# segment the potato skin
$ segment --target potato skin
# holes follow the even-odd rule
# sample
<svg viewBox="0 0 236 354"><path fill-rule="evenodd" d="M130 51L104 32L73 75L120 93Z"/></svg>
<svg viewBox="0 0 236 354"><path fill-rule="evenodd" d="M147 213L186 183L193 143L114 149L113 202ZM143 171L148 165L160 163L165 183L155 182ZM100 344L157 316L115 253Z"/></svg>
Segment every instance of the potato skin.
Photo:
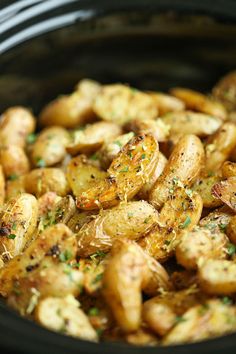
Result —
<svg viewBox="0 0 236 354"><path fill-rule="evenodd" d="M10 177L12 176L17 178L17 177L25 174L29 172L30 168L30 164L28 158L23 149L19 146L15 145L10 145L12 146L6 146L0 149L0 163L2 166L4 173L6 177Z"/></svg>
<svg viewBox="0 0 236 354"><path fill-rule="evenodd" d="M146 119L135 119L126 124L125 129L129 131L129 130L132 131L137 134L151 134L155 137L158 142L163 142L167 140L169 136L170 129L170 125L165 123L162 119L155 119L157 120L152 119L148 119L144 118Z"/></svg>
<svg viewBox="0 0 236 354"><path fill-rule="evenodd" d="M204 157L204 153L201 141L194 135L186 135L179 140L174 149L167 163L161 176L159 177L150 193L149 199L150 203L158 209L165 203L169 196L170 192L173 187L173 181L177 180L181 183L186 186L190 185L198 175L202 166L203 161Z"/></svg>
<svg viewBox="0 0 236 354"><path fill-rule="evenodd" d="M227 109L229 112L234 111L236 110L236 93L235 89L236 85L236 71L231 71L233 72L230 72L222 78L216 84L213 89L213 96L218 100L223 103L223 104Z"/></svg>
<svg viewBox="0 0 236 354"><path fill-rule="evenodd" d="M70 137L67 131L61 127L55 126L48 128L41 131L38 136L35 143L31 146L31 158L32 162L35 167L40 167L38 163L43 162L44 167L48 166L52 166L62 161L66 154L66 150L65 148L69 142Z"/></svg>
<svg viewBox="0 0 236 354"><path fill-rule="evenodd" d="M220 177L216 175L212 175L214 176L203 176L199 177L192 188L195 191L200 195L203 201L203 206L206 208L213 208L218 207L223 204L221 200L214 197L211 192L212 192L212 188L217 182L222 181Z"/></svg>
<svg viewBox="0 0 236 354"><path fill-rule="evenodd" d="M34 194L37 198L50 191L54 192L60 196L65 196L69 190L68 184L64 173L61 169L57 168L42 168L36 169L30 171L24 178L26 192Z"/></svg>
<svg viewBox="0 0 236 354"><path fill-rule="evenodd" d="M2 229L2 234L0 240L0 249L1 257L5 262L14 257L22 252L27 245L31 242L33 238L33 234L36 228L38 213L38 206L36 198L32 195L24 193L19 196L15 198L10 199L8 203L3 207L1 213L0 232Z"/></svg>
<svg viewBox="0 0 236 354"><path fill-rule="evenodd" d="M6 201L7 201L12 198L19 196L21 194L26 192L25 187L25 181L24 176L19 176L18 179L16 175L16 179L6 181Z"/></svg>
<svg viewBox="0 0 236 354"><path fill-rule="evenodd" d="M226 231L227 235L232 243L236 245L236 214L234 217L233 215L229 223L226 228Z"/></svg>
<svg viewBox="0 0 236 354"><path fill-rule="evenodd" d="M26 144L26 138L28 134L33 133L35 129L36 121L34 117L29 110L23 107L12 107L8 109L2 114L0 122L0 147L15 145L19 146L23 148Z"/></svg>
<svg viewBox="0 0 236 354"><path fill-rule="evenodd" d="M220 200L233 210L236 211L236 177L231 177L226 180L216 183L212 188L212 195Z"/></svg>
<svg viewBox="0 0 236 354"><path fill-rule="evenodd" d="M90 222L82 226L80 230L76 235L78 242L78 255L82 257L86 257L98 251L108 251L111 247L115 239L120 238L127 238L131 240L135 240L146 234L153 227L157 220L158 216L155 210L151 205L144 201L122 203L114 208L103 211L103 210Z"/></svg>
<svg viewBox="0 0 236 354"><path fill-rule="evenodd" d="M224 179L226 179L230 177L236 177L236 163L234 162L229 161L225 161L222 166L222 175Z"/></svg>
<svg viewBox="0 0 236 354"><path fill-rule="evenodd" d="M48 228L37 237L22 254L15 257L8 262L5 267L0 269L0 292L3 297L8 296L11 291L15 281L27 274L27 269L31 269L38 266L45 257L56 259L66 252L70 256L67 262L73 260L75 257L77 249L76 239L68 227L63 224L57 224Z"/></svg>
<svg viewBox="0 0 236 354"><path fill-rule="evenodd" d="M3 204L5 199L6 192L5 190L6 186L5 177L4 175L2 166L0 164L0 208Z"/></svg>
<svg viewBox="0 0 236 354"><path fill-rule="evenodd" d="M166 94L165 94L158 92L148 92L148 93L152 98L154 102L157 106L159 112L159 116L162 116L167 113L175 111L183 111L185 108L185 103L181 100L173 96Z"/></svg>

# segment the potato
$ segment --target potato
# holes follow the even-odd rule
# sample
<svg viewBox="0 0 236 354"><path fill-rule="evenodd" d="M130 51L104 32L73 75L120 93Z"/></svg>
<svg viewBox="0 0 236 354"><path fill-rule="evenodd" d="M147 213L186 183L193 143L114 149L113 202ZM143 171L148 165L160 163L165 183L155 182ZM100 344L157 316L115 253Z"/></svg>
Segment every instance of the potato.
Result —
<svg viewBox="0 0 236 354"><path fill-rule="evenodd" d="M227 180L216 183L212 188L212 194L214 197L219 199L233 210L236 211L236 177L231 177L227 179Z"/></svg>
<svg viewBox="0 0 236 354"><path fill-rule="evenodd" d="M229 223L226 228L226 231L227 235L232 243L236 245L236 215L232 217Z"/></svg>
<svg viewBox="0 0 236 354"><path fill-rule="evenodd" d="M97 295L98 293L102 288L102 280L104 272L106 266L108 261L107 260L106 254L102 252L98 252L90 256L90 258L86 259L80 259L78 265L79 270L83 273L84 277L84 284L83 282L85 294L93 295Z"/></svg>
<svg viewBox="0 0 236 354"><path fill-rule="evenodd" d="M222 201L214 197L211 192L213 185L220 181L221 179L219 176L215 175L211 176L203 176L199 177L192 188L195 191L201 196L203 202L203 206L206 208L214 208L219 206L222 205Z"/></svg>
<svg viewBox="0 0 236 354"><path fill-rule="evenodd" d="M215 295L227 295L232 294L236 292L236 263L232 261L228 260L207 259L200 265L198 273L199 283L204 292Z"/></svg>
<svg viewBox="0 0 236 354"><path fill-rule="evenodd" d="M225 161L222 166L222 175L224 179L226 179L230 177L236 177L236 163L229 161Z"/></svg>
<svg viewBox="0 0 236 354"><path fill-rule="evenodd" d="M11 176L11 179L6 181L6 199L7 201L10 199L18 196L26 191L25 188L25 181L24 176Z"/></svg>
<svg viewBox="0 0 236 354"><path fill-rule="evenodd" d="M15 282L27 274L27 270L36 268L45 257L53 257L56 261L56 259L64 261L66 263L74 259L76 254L77 248L76 239L68 227L63 224L57 224L48 228L35 239L23 253L13 258L6 264L4 268L0 269L0 292L2 296L7 296L11 292Z"/></svg>
<svg viewBox="0 0 236 354"><path fill-rule="evenodd" d="M102 209L100 212L93 220L86 224L84 224L76 235L78 242L78 255L81 257L86 257L98 251L108 251L111 247L115 239L126 238L132 240L136 240L150 231L153 226L157 222L158 216L155 210L151 205L144 201L122 203L114 208L103 211Z"/></svg>
<svg viewBox="0 0 236 354"><path fill-rule="evenodd" d="M44 194L39 198L38 199L38 214L39 218L43 217L44 216L50 211L51 211L57 202L62 199L60 196L59 196L54 192L47 192Z"/></svg>
<svg viewBox="0 0 236 354"><path fill-rule="evenodd" d="M0 209L3 204L5 199L5 185L6 185L5 181L5 177L4 175L2 166L0 164Z"/></svg>
<svg viewBox="0 0 236 354"><path fill-rule="evenodd" d="M191 307L197 304L201 298L198 290L193 288L188 289L177 292L167 292L163 294L150 299L144 302L143 307L143 318L147 325L151 329L156 333L161 336L165 335L178 321L183 313Z"/></svg>
<svg viewBox="0 0 236 354"><path fill-rule="evenodd" d="M153 173L148 182L146 182L139 192L138 195L139 198L143 199L148 200L150 192L157 180L159 178L163 171L167 163L167 160L165 156L160 152L159 151L159 155L158 162L156 168Z"/></svg>
<svg viewBox="0 0 236 354"><path fill-rule="evenodd" d="M191 308L185 312L181 319L175 326L167 335L164 339L163 344L166 345L174 345L174 344L194 342L214 337L233 332L236 328L236 307L223 304L223 302L219 300L210 300L201 305L197 305Z"/></svg>
<svg viewBox="0 0 236 354"><path fill-rule="evenodd" d="M208 139L205 147L206 153L206 161L205 168L207 172L210 172L219 170L224 162L228 159L231 153L236 146L236 126L232 123L226 121L221 127L215 134Z"/></svg>
<svg viewBox="0 0 236 354"><path fill-rule="evenodd" d="M29 172L30 168L30 164L27 156L24 151L22 147L16 145L12 145L10 146L6 146L1 148L0 153L0 163L3 169L4 173L6 177L15 178L16 178L21 175L23 175Z"/></svg>
<svg viewBox="0 0 236 354"><path fill-rule="evenodd" d="M36 310L35 317L36 321L45 327L51 330L66 334L71 336L80 338L84 340L94 341L98 340L97 334L91 325L87 317L81 309L79 309L79 302L77 302L73 296L69 295L66 298L48 297L40 301L38 305Z"/></svg>
<svg viewBox="0 0 236 354"><path fill-rule="evenodd" d="M164 120L159 119L155 120L151 119L145 119L147 118L143 119L135 119L126 124L126 130L129 130L134 132L137 134L151 134L155 137L158 142L161 142L166 141L169 135L170 129L170 125L162 121Z"/></svg>
<svg viewBox="0 0 236 354"><path fill-rule="evenodd" d="M227 113L224 107L221 103L214 100L196 91L184 88L174 88L170 91L172 95L173 95L181 100L185 103L187 109L190 109L202 112L213 116L218 117L225 121L227 114Z"/></svg>
<svg viewBox="0 0 236 354"><path fill-rule="evenodd" d="M27 135L33 133L35 129L36 121L34 117L29 110L23 107L12 107L8 109L2 114L0 122L0 147L4 147L9 146L16 145L23 148L26 144L26 139Z"/></svg>
<svg viewBox="0 0 236 354"><path fill-rule="evenodd" d="M98 168L92 164L90 160L87 159L85 155L80 155L70 160L67 167L66 176L69 184L72 191L75 196L80 196L82 192L86 191L88 189L94 185L98 182L105 179L108 175L107 173Z"/></svg>
<svg viewBox="0 0 236 354"><path fill-rule="evenodd" d="M53 225L60 223L64 223L64 224L68 223L70 219L74 214L76 212L76 208L75 203L73 199L70 195L66 195L68 196L62 198L52 205L52 207L39 218L38 231L40 233L50 226Z"/></svg>
<svg viewBox="0 0 236 354"><path fill-rule="evenodd" d="M72 155L76 155L80 153L91 153L99 149L103 144L105 142L115 138L119 136L122 132L121 128L117 124L110 122L98 122L91 125L87 125L83 130L77 130L73 131L72 136L72 140L67 146L67 151Z"/></svg>
<svg viewBox="0 0 236 354"><path fill-rule="evenodd" d="M213 96L218 100L223 103L223 104L227 109L229 112L234 111L236 110L236 71L232 71L219 80L219 81L213 89Z"/></svg>
<svg viewBox="0 0 236 354"><path fill-rule="evenodd" d="M133 333L128 333L125 337L126 342L132 345L139 346L155 346L159 344L159 342L156 336L150 331L149 331L145 328L140 328L139 330Z"/></svg>
<svg viewBox="0 0 236 354"><path fill-rule="evenodd" d="M32 162L35 167L41 167L52 166L62 161L66 154L66 147L69 142L70 138L69 133L65 129L61 127L54 126L43 130L40 132L35 142L31 148L31 158Z"/></svg>
<svg viewBox="0 0 236 354"><path fill-rule="evenodd" d="M64 173L61 169L57 168L38 168L40 169L35 169L29 172L24 178L25 182L25 190L29 193L33 193L37 198L50 191L54 192L60 196L65 196L69 191L69 187Z"/></svg>
<svg viewBox="0 0 236 354"><path fill-rule="evenodd" d="M88 211L80 212L77 210L67 223L67 225L72 231L72 232L76 233L80 230L83 225L88 223L94 219L96 217L97 213L96 211Z"/></svg>
<svg viewBox="0 0 236 354"><path fill-rule="evenodd" d="M200 137L204 137L212 134L216 132L222 123L221 119L214 116L209 115L201 113L194 112L188 111L179 111L175 112L172 112L165 115L160 119L165 125L170 127L170 135L192 134L196 135Z"/></svg>
<svg viewBox="0 0 236 354"><path fill-rule="evenodd" d="M190 288L195 288L196 286L197 280L197 276L195 272L191 271L183 270L179 270L181 271L175 271L171 274L170 279L171 283L173 284L173 288L176 290L182 290Z"/></svg>
<svg viewBox="0 0 236 354"><path fill-rule="evenodd" d="M196 193L191 193L191 191L177 187L173 192L174 199L170 197L166 202L160 212L158 223L151 231L138 241L139 245L151 256L158 260L160 262L164 262L173 255L179 236L184 230L192 230L194 226L196 226L200 218L202 210L202 201L200 196Z"/></svg>
<svg viewBox="0 0 236 354"><path fill-rule="evenodd" d="M185 105L183 101L173 96L166 94L165 94L158 92L148 92L149 96L150 95L157 106L159 113L160 116L173 111L182 111L185 109Z"/></svg>
<svg viewBox="0 0 236 354"><path fill-rule="evenodd" d="M136 119L155 119L158 114L158 110L156 105L151 97L147 94L137 90L124 85L118 84L114 84L110 85L105 85L97 96L93 105L93 108L96 114L102 119L107 121L111 121L120 125L123 125L129 121Z"/></svg>
<svg viewBox="0 0 236 354"><path fill-rule="evenodd" d="M97 83L90 82L89 85L82 83L79 84L76 91L69 95L65 95L61 96L54 100L44 107L40 114L39 120L41 125L46 126L51 126L56 125L61 126L67 128L73 128L77 126L82 125L87 122L94 121L95 115L92 109L92 105L93 101L97 94L100 88Z"/></svg>
<svg viewBox="0 0 236 354"><path fill-rule="evenodd" d="M0 241L0 249L1 257L5 262L19 254L24 250L25 246L31 242L33 237L33 234L36 228L38 213L38 207L36 198L32 195L24 193L19 196L15 198L10 199L8 203L4 206L1 212L0 233L1 236Z"/></svg>
<svg viewBox="0 0 236 354"><path fill-rule="evenodd" d="M203 228L196 228L191 231L186 231L181 234L179 241L176 247L176 256L177 262L187 269L197 269L199 265L205 259L226 259L227 255L226 247L228 242L228 239L225 234L221 232L217 232L213 233L209 230L202 227Z"/></svg>
<svg viewBox="0 0 236 354"><path fill-rule="evenodd" d="M129 133L121 135L117 137L114 140L105 142L102 147L98 152L97 155L100 161L103 168L106 169L109 167L112 161L118 154L125 145L134 137L134 133L133 132L129 132Z"/></svg>
<svg viewBox="0 0 236 354"><path fill-rule="evenodd" d="M158 148L158 143L152 135L142 135L133 138L128 142L113 161L108 170L109 178L96 184L97 185L82 193L80 197L77 198L77 207L86 210L97 209L102 207L107 208L118 204L120 200L130 200L135 196L150 177L157 166L159 153Z"/></svg>
<svg viewBox="0 0 236 354"><path fill-rule="evenodd" d="M49 296L62 297L62 298L69 294L75 296L79 295L83 287L84 276L82 272L72 268L68 265L63 263L58 264L54 264L52 260L48 261L42 262L39 267L28 271L27 275L19 279L8 298L8 304L23 315L30 315L34 310L37 303L33 301L35 293L38 293L38 299L44 298Z"/></svg>
<svg viewBox="0 0 236 354"><path fill-rule="evenodd" d="M149 200L154 206L158 209L163 205L171 194L171 192L175 183L181 183L186 186L190 185L198 175L202 166L203 159L204 157L204 153L201 141L194 135L186 135L179 140L174 149L167 163L161 176L159 177L150 193Z"/></svg>
<svg viewBox="0 0 236 354"><path fill-rule="evenodd" d="M100 91L101 89L101 85L96 81L90 79L84 78L86 79L81 79L78 83L75 88L75 91L77 91L81 93L84 97L87 97L91 99L92 100L95 98Z"/></svg>
<svg viewBox="0 0 236 354"><path fill-rule="evenodd" d="M150 279L150 270L147 264L146 258L140 247L132 241L116 241L112 248L110 260L107 265L103 277L103 293L106 300L111 309L116 320L123 331L127 333L135 331L139 329L141 322L141 311L142 299L141 290L144 290ZM159 286L164 289L169 287L167 272L165 272L164 268L159 268L160 273Z"/></svg>

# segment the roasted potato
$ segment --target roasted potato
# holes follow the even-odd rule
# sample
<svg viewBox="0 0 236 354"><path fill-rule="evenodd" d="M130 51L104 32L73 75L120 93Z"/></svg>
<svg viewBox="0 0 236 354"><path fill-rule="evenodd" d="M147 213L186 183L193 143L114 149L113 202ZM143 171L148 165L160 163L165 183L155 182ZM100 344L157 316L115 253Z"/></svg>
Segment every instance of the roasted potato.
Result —
<svg viewBox="0 0 236 354"><path fill-rule="evenodd" d="M158 142L162 142L167 140L169 135L170 129L170 125L165 123L162 119L152 120L154 119L148 119L144 118L146 119L135 119L126 124L125 129L126 127L126 130L135 132L137 134L151 134L155 137Z"/></svg>
<svg viewBox="0 0 236 354"><path fill-rule="evenodd" d="M47 192L38 198L38 214L39 218L43 217L45 215L50 211L52 210L52 209L59 200L61 200L61 197L59 196L54 192Z"/></svg>
<svg viewBox="0 0 236 354"><path fill-rule="evenodd" d="M122 125L134 119L155 119L158 114L158 110L156 105L151 97L147 94L127 86L119 84L115 84L111 85L105 85L97 96L93 105L93 108L95 112L100 118L104 120L113 122L117 124Z"/></svg>
<svg viewBox="0 0 236 354"><path fill-rule="evenodd" d="M5 181L5 177L4 175L2 166L0 164L0 209L3 204L5 199L6 192L5 189L6 185Z"/></svg>
<svg viewBox="0 0 236 354"><path fill-rule="evenodd" d="M230 177L236 177L236 163L229 161L225 161L222 166L222 175L224 179L226 179Z"/></svg>
<svg viewBox="0 0 236 354"><path fill-rule="evenodd" d="M1 212L0 231L1 238L0 239L0 249L1 257L5 262L14 257L22 252L27 245L31 242L33 238L33 234L36 228L38 213L38 207L36 198L32 195L24 193L19 196L15 198L10 199L8 203L4 206Z"/></svg>
<svg viewBox="0 0 236 354"><path fill-rule="evenodd" d="M201 196L203 202L203 206L206 208L213 208L218 207L223 204L221 200L216 198L212 195L212 187L221 180L220 176L216 175L210 176L212 175L208 176L202 176L199 178L197 180L194 184L192 188L195 191Z"/></svg>
<svg viewBox="0 0 236 354"><path fill-rule="evenodd" d="M33 193L37 198L50 191L54 192L60 196L65 196L69 192L69 188L68 183L66 177L64 173L61 169L57 168L38 168L40 169L35 169L25 175L24 179L25 189L28 193Z"/></svg>
<svg viewBox="0 0 236 354"><path fill-rule="evenodd" d="M161 176L157 180L150 193L149 200L154 206L158 209L163 205L171 194L173 187L176 183L181 184L185 186L189 186L194 180L198 175L202 167L204 157L204 153L202 144L200 140L194 135L186 135L178 141L167 163Z"/></svg>
<svg viewBox="0 0 236 354"><path fill-rule="evenodd" d="M214 210L205 217L200 220L199 225L200 226L210 230L214 233L215 232L224 232L233 216L233 212L230 208L226 207L222 207L222 208Z"/></svg>
<svg viewBox="0 0 236 354"><path fill-rule="evenodd" d="M0 163L3 169L4 173L4 175L8 178L16 178L21 175L28 173L30 169L30 165L29 160L22 147L16 145L12 145L10 146L6 146L1 148L0 151Z"/></svg>
<svg viewBox="0 0 236 354"><path fill-rule="evenodd" d="M222 124L222 120L218 117L196 112L186 111L178 111L176 112L172 112L165 115L160 119L165 125L170 127L170 134L171 136L188 134L192 134L196 135L200 137L205 137L212 134L216 132Z"/></svg>
<svg viewBox="0 0 236 354"><path fill-rule="evenodd" d="M186 106L186 108L202 112L213 116L218 117L225 121L227 114L225 107L218 101L212 99L196 91L184 88L174 88L170 91L172 95L173 95L184 102Z"/></svg>
<svg viewBox="0 0 236 354"><path fill-rule="evenodd" d="M228 206L233 210L236 211L236 177L231 177L227 179L227 180L216 183L212 188L212 195L220 200Z"/></svg>
<svg viewBox="0 0 236 354"><path fill-rule="evenodd" d="M119 136L122 132L121 128L117 124L110 122L98 122L91 125L88 125L83 129L73 131L72 136L72 140L67 146L67 151L72 155L76 155L80 153L84 153L86 154L91 153L97 150L102 146L104 142L111 140Z"/></svg>
<svg viewBox="0 0 236 354"><path fill-rule="evenodd" d="M40 301L36 308L35 315L35 320L45 327L49 329L75 337L91 341L97 341L98 337L96 332L91 325L88 318L84 313L79 307L79 303L73 296L69 295L64 298L48 297Z"/></svg>
<svg viewBox="0 0 236 354"><path fill-rule="evenodd" d="M25 181L24 176L11 176L9 180L6 181L6 201L8 201L10 199L18 196L26 191L25 186Z"/></svg>
<svg viewBox="0 0 236 354"><path fill-rule="evenodd" d="M85 211L81 212L78 210L77 210L67 223L67 226L75 233L79 233L77 232L81 229L83 225L88 223L94 219L98 213L99 212L93 211Z"/></svg>
<svg viewBox="0 0 236 354"><path fill-rule="evenodd" d="M183 101L173 96L159 92L148 92L148 93L152 98L154 102L157 106L160 117L161 116L167 113L175 111L182 111L185 109L185 105Z"/></svg>
<svg viewBox="0 0 236 354"><path fill-rule="evenodd" d="M33 133L35 129L36 121L34 117L29 110L23 107L12 107L7 110L2 114L0 122L0 148L8 146L16 145L23 148L26 144L26 139L27 135Z"/></svg>
<svg viewBox="0 0 236 354"><path fill-rule="evenodd" d="M236 110L236 71L232 71L219 80L219 81L215 86L213 89L213 96L218 100L223 103L223 104L227 109L229 112L234 111Z"/></svg>
<svg viewBox="0 0 236 354"><path fill-rule="evenodd" d="M61 127L54 126L43 130L40 132L31 148L31 161L35 167L43 167L52 166L62 161L66 154L66 146L69 144L70 138L68 131Z"/></svg>
<svg viewBox="0 0 236 354"><path fill-rule="evenodd" d="M234 216L233 216L227 226L225 227L227 235L231 242L236 245L236 215Z"/></svg>
<svg viewBox="0 0 236 354"><path fill-rule="evenodd" d="M157 165L159 156L158 143L152 135L142 135L133 138L128 142L113 161L108 170L109 177L81 194L81 196L77 198L77 207L86 210L111 207L119 203L120 200L129 200L135 196L153 173Z"/></svg>
<svg viewBox="0 0 236 354"><path fill-rule="evenodd" d="M136 240L148 233L158 220L158 215L154 208L151 205L144 201L132 201L134 202L123 203L111 209L105 210L101 210L99 214L94 219L88 223L83 225L76 235L78 242L78 255L81 257L86 257L98 251L108 251L111 247L115 239L127 238L131 240Z"/></svg>

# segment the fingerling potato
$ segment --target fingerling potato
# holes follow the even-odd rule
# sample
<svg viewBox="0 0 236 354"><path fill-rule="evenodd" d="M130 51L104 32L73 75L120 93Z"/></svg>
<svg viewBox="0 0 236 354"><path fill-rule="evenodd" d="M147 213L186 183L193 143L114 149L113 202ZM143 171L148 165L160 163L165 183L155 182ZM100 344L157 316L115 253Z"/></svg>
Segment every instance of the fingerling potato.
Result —
<svg viewBox="0 0 236 354"><path fill-rule="evenodd" d="M212 188L212 195L220 200L228 206L233 210L236 211L236 177L231 177L226 180L216 183Z"/></svg>
<svg viewBox="0 0 236 354"><path fill-rule="evenodd" d="M219 199L217 199L212 195L211 190L212 192L212 187L217 183L221 181L220 177L216 175L212 175L214 176L203 176L199 177L193 186L192 189L198 193L201 197L203 202L203 206L206 208L213 208L218 207L222 205L222 201Z"/></svg>
<svg viewBox="0 0 236 354"><path fill-rule="evenodd" d="M185 109L185 105L183 101L173 96L166 94L165 94L158 92L148 92L149 96L150 95L157 106L159 112L159 116L161 116L167 113L174 111L182 111Z"/></svg>
<svg viewBox="0 0 236 354"><path fill-rule="evenodd" d="M225 161L222 166L222 175L224 179L226 179L230 177L236 177L236 163L234 162L229 161Z"/></svg>
<svg viewBox="0 0 236 354"><path fill-rule="evenodd" d="M28 193L32 193L37 197L39 197L46 193L50 191L55 193L60 196L65 196L69 191L69 187L66 178L65 173L61 169L57 168L41 168L37 169L32 169L29 173L25 175L24 179L25 185L25 189Z"/></svg>
<svg viewBox="0 0 236 354"><path fill-rule="evenodd" d="M5 188L6 188L5 176L4 175L2 166L0 164L0 207L2 206L5 200L6 192Z"/></svg>
<svg viewBox="0 0 236 354"><path fill-rule="evenodd" d="M11 176L9 180L6 181L6 201L7 201L12 198L19 196L21 194L26 192L25 185L25 181L24 176Z"/></svg>
<svg viewBox="0 0 236 354"><path fill-rule="evenodd" d="M232 71L227 74L222 78L219 81L214 87L213 90L213 96L218 100L223 103L223 104L227 109L230 112L236 110L236 71Z"/></svg>
<svg viewBox="0 0 236 354"><path fill-rule="evenodd" d="M129 130L134 132L137 134L151 134L155 137L158 142L161 142L166 141L169 135L170 129L170 125L165 123L162 119L152 120L154 119L148 119L144 118L146 119L135 119L130 122L125 126L126 130Z"/></svg>
<svg viewBox="0 0 236 354"><path fill-rule="evenodd" d="M0 151L0 163L3 169L5 176L8 177L16 178L29 172L30 168L30 165L29 160L22 147L16 145L12 145L10 146L6 146L1 148Z"/></svg>
<svg viewBox="0 0 236 354"><path fill-rule="evenodd" d="M233 215L230 221L226 227L226 231L227 235L232 243L236 245L236 214L234 217Z"/></svg>
<svg viewBox="0 0 236 354"><path fill-rule="evenodd" d="M34 117L29 110L23 107L12 107L6 110L2 115L0 121L0 147L16 145L23 148L26 144L26 139L27 135L33 133L35 129L36 121Z"/></svg>
<svg viewBox="0 0 236 354"><path fill-rule="evenodd" d="M203 161L204 157L204 153L202 144L198 137L194 135L186 135L179 140L174 149L167 163L161 176L157 180L150 193L149 200L154 206L158 209L164 204L170 195L173 188L173 184L176 180L186 186L190 185L198 175L202 166Z"/></svg>

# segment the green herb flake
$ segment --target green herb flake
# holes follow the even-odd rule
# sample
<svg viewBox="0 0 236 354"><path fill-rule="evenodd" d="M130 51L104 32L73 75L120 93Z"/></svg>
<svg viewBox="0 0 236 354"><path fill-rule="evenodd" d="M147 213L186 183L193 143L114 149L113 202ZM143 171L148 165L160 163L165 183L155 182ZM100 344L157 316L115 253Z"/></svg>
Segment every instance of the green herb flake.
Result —
<svg viewBox="0 0 236 354"><path fill-rule="evenodd" d="M99 315L99 311L100 312L98 308L96 307L91 307L93 308L89 309L88 315L91 316L95 316Z"/></svg>
<svg viewBox="0 0 236 354"><path fill-rule="evenodd" d="M132 212L128 212L127 215L129 219L132 218L134 214Z"/></svg>
<svg viewBox="0 0 236 354"><path fill-rule="evenodd" d="M230 299L230 298L226 296L221 299L221 300L224 305L231 305L232 303L232 299Z"/></svg>
<svg viewBox="0 0 236 354"><path fill-rule="evenodd" d="M122 145L120 141L118 140L116 141L114 141L113 144L118 145L121 149L122 147Z"/></svg>
<svg viewBox="0 0 236 354"><path fill-rule="evenodd" d="M100 328L97 328L96 330L97 334L99 337L103 334L104 330Z"/></svg>
<svg viewBox="0 0 236 354"><path fill-rule="evenodd" d="M165 240L164 243L165 245L169 246L171 243L171 241L169 240Z"/></svg>
<svg viewBox="0 0 236 354"><path fill-rule="evenodd" d="M37 137L36 134L32 133L30 134L28 134L26 138L26 142L29 144L33 144L36 140Z"/></svg>
<svg viewBox="0 0 236 354"><path fill-rule="evenodd" d="M96 260L98 257L101 258L105 257L106 253L105 253L101 251L97 251L97 252L91 255L90 258L92 260Z"/></svg>
<svg viewBox="0 0 236 354"><path fill-rule="evenodd" d="M191 222L191 218L188 216L187 216L184 222L181 224L179 226L180 229L185 229Z"/></svg>
<svg viewBox="0 0 236 354"><path fill-rule="evenodd" d="M102 279L103 275L103 273L101 273L97 275L93 281L92 284L96 284L97 283Z"/></svg>
<svg viewBox="0 0 236 354"><path fill-rule="evenodd" d="M130 171L129 170L129 168L130 167L126 166L121 170L119 172L121 173Z"/></svg>
<svg viewBox="0 0 236 354"><path fill-rule="evenodd" d="M8 176L8 180L13 181L17 180L19 177L17 174L11 174L13 175Z"/></svg>
<svg viewBox="0 0 236 354"><path fill-rule="evenodd" d="M234 244L230 243L229 243L227 247L227 251L228 255L232 257L234 254L235 256L236 250L236 246Z"/></svg>
<svg viewBox="0 0 236 354"><path fill-rule="evenodd" d="M176 316L175 320L177 324L178 323L184 322L187 320L182 316Z"/></svg>
<svg viewBox="0 0 236 354"><path fill-rule="evenodd" d="M17 223L15 222L13 222L12 226L12 230L16 230L17 226Z"/></svg>
<svg viewBox="0 0 236 354"><path fill-rule="evenodd" d="M219 229L224 232L226 231L227 224L219 224Z"/></svg>
<svg viewBox="0 0 236 354"><path fill-rule="evenodd" d="M14 234L10 234L6 237L9 239L10 239L14 240L16 237L16 235Z"/></svg>
<svg viewBox="0 0 236 354"><path fill-rule="evenodd" d="M145 159L146 158L146 154L142 154L141 157L141 159Z"/></svg>
<svg viewBox="0 0 236 354"><path fill-rule="evenodd" d="M44 160L40 157L36 158L36 166L42 168L46 166L46 164Z"/></svg>
<svg viewBox="0 0 236 354"><path fill-rule="evenodd" d="M70 251L66 250L64 252L60 253L59 258L60 261L62 262L66 262L71 259L72 255Z"/></svg>
<svg viewBox="0 0 236 354"><path fill-rule="evenodd" d="M89 159L94 161L98 160L98 156L95 152L93 155L91 155Z"/></svg>
<svg viewBox="0 0 236 354"><path fill-rule="evenodd" d="M210 307L209 304L203 304L199 309L199 311L198 311L200 315L205 315L207 311L208 311Z"/></svg>

